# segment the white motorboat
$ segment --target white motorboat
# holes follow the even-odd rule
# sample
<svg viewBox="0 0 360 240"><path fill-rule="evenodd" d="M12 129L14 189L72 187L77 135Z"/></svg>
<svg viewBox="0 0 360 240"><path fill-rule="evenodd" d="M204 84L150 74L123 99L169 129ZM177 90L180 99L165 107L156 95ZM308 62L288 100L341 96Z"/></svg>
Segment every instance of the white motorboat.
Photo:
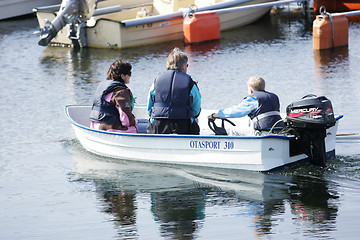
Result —
<svg viewBox="0 0 360 240"><path fill-rule="evenodd" d="M253 7L248 6L259 5L273 1L271 0L232 0L228 1L222 0L155 0L150 2L147 0L127 1L123 0L113 1L104 1L94 4L95 1L89 0L64 0L60 9L52 7L46 7L34 9L36 13L41 31L41 37L38 45L46 46L48 44L56 46L91 47L104 48L125 48L170 41L175 40L180 40L184 38L183 27L184 18L189 12L189 5L195 12L216 11L220 24L220 31L231 29L249 24L257 20L267 13L272 8L272 4L268 5ZM249 7L249 8L237 10L230 9L233 7Z"/></svg>
<svg viewBox="0 0 360 240"><path fill-rule="evenodd" d="M85 149L98 155L114 158L159 163L178 164L229 169L236 169L260 171L269 171L302 161L308 159L307 149L302 149L306 144L303 142L297 142L298 136L285 134L271 134L260 136L237 136L217 135L209 129L207 116L213 112L212 110L203 110L199 117L200 135L154 134L146 134L145 127L148 120L147 112L145 107L135 107L133 113L140 120L139 133L134 134L128 133L120 133L96 130L89 127L90 123L89 118L91 106L77 105L68 105L66 108L66 115L72 126L77 138ZM327 159L335 157L335 142L338 120L343 117L341 115L334 118L337 121L331 126L326 129L326 136L323 140L325 146L324 155ZM249 124L247 118L234 119L234 122L237 126L247 128ZM314 130L310 128L310 133Z"/></svg>
<svg viewBox="0 0 360 240"><path fill-rule="evenodd" d="M19 17L25 15L33 14L33 9L38 7L47 6L54 4L60 4L62 0L0 0L0 20L8 19L10 18Z"/></svg>

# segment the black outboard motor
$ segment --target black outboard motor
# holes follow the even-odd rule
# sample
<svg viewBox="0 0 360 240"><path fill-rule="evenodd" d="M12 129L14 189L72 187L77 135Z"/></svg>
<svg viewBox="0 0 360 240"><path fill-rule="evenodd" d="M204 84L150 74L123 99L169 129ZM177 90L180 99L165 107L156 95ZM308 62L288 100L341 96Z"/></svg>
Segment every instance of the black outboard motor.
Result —
<svg viewBox="0 0 360 240"><path fill-rule="evenodd" d="M333 111L332 105L330 100L323 96L318 97L315 95L310 94L303 97L302 99L287 106L286 110L287 114L286 121L286 125L297 138L294 142L290 144L290 154L296 155L294 154L304 153L308 155L311 164L322 166L326 166L326 152L325 145L326 129L334 126L336 122Z"/></svg>

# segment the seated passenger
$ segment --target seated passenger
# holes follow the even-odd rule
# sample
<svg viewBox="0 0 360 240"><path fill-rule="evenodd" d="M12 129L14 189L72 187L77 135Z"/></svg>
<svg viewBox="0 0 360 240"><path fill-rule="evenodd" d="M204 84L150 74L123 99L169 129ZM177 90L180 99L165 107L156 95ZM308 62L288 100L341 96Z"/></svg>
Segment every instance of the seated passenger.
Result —
<svg viewBox="0 0 360 240"><path fill-rule="evenodd" d="M147 130L148 133L163 134L193 134L198 135L200 131L199 127L197 123L197 118L200 113L201 107L201 98L199 90L195 81L187 74L188 62L188 57L176 47L168 56L166 66L167 71L162 74L156 79L150 88L147 107L150 118Z"/></svg>
<svg viewBox="0 0 360 240"><path fill-rule="evenodd" d="M218 113L214 113L208 116L209 119L239 118L248 115L252 121L253 129L241 128L237 126L233 127L232 126L226 129L228 135L261 135L261 132L268 132L272 127L281 128L285 127L279 112L280 106L279 100L277 95L273 93L265 91L265 80L260 77L250 77L247 82L249 96L245 97L239 104L231 107L219 110Z"/></svg>
<svg viewBox="0 0 360 240"><path fill-rule="evenodd" d="M132 64L117 59L110 67L108 71L106 80L100 83L96 91L90 116L91 124L91 128L99 130L127 133L136 133L137 129L136 125L138 121L132 113L132 109L134 108L134 98L129 88L125 85L130 82Z"/></svg>

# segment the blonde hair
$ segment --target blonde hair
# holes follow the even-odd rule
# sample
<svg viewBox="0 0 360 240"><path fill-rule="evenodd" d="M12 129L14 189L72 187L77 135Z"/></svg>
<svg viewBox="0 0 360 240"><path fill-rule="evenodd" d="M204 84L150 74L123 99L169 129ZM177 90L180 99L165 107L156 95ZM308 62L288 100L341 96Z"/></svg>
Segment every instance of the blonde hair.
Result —
<svg viewBox="0 0 360 240"><path fill-rule="evenodd" d="M172 52L168 55L167 59L166 68L168 70L177 70L181 71L184 65L187 64L188 60L188 58L186 54L182 52L181 52L179 48L174 48Z"/></svg>
<svg viewBox="0 0 360 240"><path fill-rule="evenodd" d="M264 91L265 89L265 80L262 78L257 76L253 76L248 79L247 84L253 91Z"/></svg>

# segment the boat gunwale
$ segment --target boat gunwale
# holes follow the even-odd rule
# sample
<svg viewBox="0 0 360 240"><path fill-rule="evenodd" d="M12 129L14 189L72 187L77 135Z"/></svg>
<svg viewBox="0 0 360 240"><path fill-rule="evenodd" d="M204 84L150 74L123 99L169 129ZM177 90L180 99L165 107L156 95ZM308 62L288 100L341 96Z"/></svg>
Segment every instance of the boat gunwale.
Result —
<svg viewBox="0 0 360 240"><path fill-rule="evenodd" d="M143 25L151 24L161 22L172 21L170 20L185 18L188 14L190 12L186 12L180 9L178 11L170 13L151 16L145 17L146 18L134 19L130 19L119 21L120 22L122 27L125 28L136 26ZM233 1L217 3L213 5L201 7L197 9L198 10L194 13L199 13L207 11L213 11L226 8L233 7L238 5L245 4L252 1L253 0L231 0Z"/></svg>
<svg viewBox="0 0 360 240"><path fill-rule="evenodd" d="M46 6L38 7L33 8L33 12L36 13L38 12L53 13L56 15L56 12L60 10L61 4L56 4L54 5L50 5Z"/></svg>
<svg viewBox="0 0 360 240"><path fill-rule="evenodd" d="M121 136L136 137L149 137L172 138L190 138L213 139L266 139L270 138L271 139L275 139L292 140L296 137L292 135L290 136L273 135L257 136L239 136L217 135L190 135L162 134L153 134L131 133L124 133L105 131L93 129L89 127L87 127L77 122L72 118L71 118L69 114L68 109L72 107L91 107L91 105L66 105L65 109L65 113L67 118L70 123L80 128L84 129L88 131L104 134Z"/></svg>

